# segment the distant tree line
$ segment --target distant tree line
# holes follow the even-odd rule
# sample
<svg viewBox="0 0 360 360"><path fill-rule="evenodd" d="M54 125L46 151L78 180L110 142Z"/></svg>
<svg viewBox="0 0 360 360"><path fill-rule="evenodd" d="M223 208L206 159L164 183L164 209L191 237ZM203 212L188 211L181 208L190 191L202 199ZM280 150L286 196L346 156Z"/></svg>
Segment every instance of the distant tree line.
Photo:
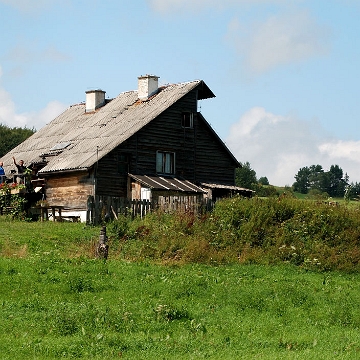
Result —
<svg viewBox="0 0 360 360"><path fill-rule="evenodd" d="M0 157L4 156L8 152L21 143L33 134L35 133L35 129L22 128L18 127L11 128L5 125L0 124Z"/></svg>
<svg viewBox="0 0 360 360"><path fill-rule="evenodd" d="M278 191L274 186L270 185L267 177L260 177L258 180L257 178L255 170L252 169L249 162L240 163L241 167L236 169L235 178L235 183L237 186L249 189L254 190L258 196L265 196L263 197L270 196L279 195Z"/></svg>
<svg viewBox="0 0 360 360"><path fill-rule="evenodd" d="M332 165L328 171L325 171L321 165L313 165L300 168L294 177L296 181L287 190L315 196L328 197L338 197L355 198L360 196L360 183L350 183L348 174L343 171L339 165ZM263 177L257 178L255 170L252 169L249 162L241 163L241 167L236 169L235 181L237 186L243 187L254 190L258 196L263 196L280 195L274 186L270 185L267 177Z"/></svg>
<svg viewBox="0 0 360 360"><path fill-rule="evenodd" d="M325 196L336 197L342 197L347 196L350 198L357 197L360 193L360 183L350 183L348 174L343 172L343 170L337 165L331 165L329 171L324 171L321 165L310 165L312 166L300 168L298 172L295 176L295 181L293 185L293 190L305 194L324 194Z"/></svg>

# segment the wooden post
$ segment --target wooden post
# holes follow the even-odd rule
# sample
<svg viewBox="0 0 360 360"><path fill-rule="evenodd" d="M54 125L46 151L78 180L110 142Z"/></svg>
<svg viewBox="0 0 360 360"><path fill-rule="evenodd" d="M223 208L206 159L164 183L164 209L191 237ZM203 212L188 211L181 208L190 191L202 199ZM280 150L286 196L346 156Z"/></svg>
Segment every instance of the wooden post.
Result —
<svg viewBox="0 0 360 360"><path fill-rule="evenodd" d="M96 256L97 258L106 260L108 257L108 252L109 246L107 243L106 228L104 225L100 231L100 233L99 240L96 251Z"/></svg>

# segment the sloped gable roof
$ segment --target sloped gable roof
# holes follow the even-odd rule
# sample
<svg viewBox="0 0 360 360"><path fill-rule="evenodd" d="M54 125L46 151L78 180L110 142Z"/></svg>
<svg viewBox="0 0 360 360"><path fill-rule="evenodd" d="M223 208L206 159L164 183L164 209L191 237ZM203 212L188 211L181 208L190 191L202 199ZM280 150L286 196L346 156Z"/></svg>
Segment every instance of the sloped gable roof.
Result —
<svg viewBox="0 0 360 360"><path fill-rule="evenodd" d="M96 162L134 134L189 92L196 88L198 92L198 98L203 99L215 96L202 80L187 82L160 87L158 93L143 101L138 101L138 91L123 92L113 99L107 101L106 105L91 113L85 113L85 103L74 105L70 107L48 124L12 150L2 158L7 174L12 167L12 155L18 160L23 159L27 165L38 163L46 159L47 163L40 171L40 173L48 173L60 171L85 170L93 166Z"/></svg>

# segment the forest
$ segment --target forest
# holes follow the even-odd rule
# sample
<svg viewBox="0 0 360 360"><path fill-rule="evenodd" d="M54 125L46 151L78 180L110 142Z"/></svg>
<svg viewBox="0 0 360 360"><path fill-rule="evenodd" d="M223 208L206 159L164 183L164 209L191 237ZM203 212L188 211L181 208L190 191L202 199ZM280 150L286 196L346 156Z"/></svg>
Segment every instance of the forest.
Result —
<svg viewBox="0 0 360 360"><path fill-rule="evenodd" d="M24 128L16 127L11 128L11 127L1 124L0 125L0 157L4 156L7 153L22 142L35 133L35 129Z"/></svg>
<svg viewBox="0 0 360 360"><path fill-rule="evenodd" d="M358 199L360 192L360 183L356 182L350 182L350 178L347 172L344 173L343 169L338 165L331 165L329 170L326 172L320 164L302 167L294 176L295 181L287 190L301 194L306 194L313 197L326 198L332 197L336 198L353 199ZM236 185L255 190L258 196L265 196L279 195L275 186L270 185L267 177L263 177L257 178L256 172L251 166L249 162L244 162L236 171Z"/></svg>

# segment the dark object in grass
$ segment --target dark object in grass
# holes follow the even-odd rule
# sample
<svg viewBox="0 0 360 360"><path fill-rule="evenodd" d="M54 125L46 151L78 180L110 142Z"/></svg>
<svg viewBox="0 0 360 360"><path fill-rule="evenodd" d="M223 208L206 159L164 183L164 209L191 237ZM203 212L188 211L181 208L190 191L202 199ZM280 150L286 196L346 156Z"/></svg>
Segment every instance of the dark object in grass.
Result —
<svg viewBox="0 0 360 360"><path fill-rule="evenodd" d="M108 257L108 253L109 245L107 244L107 240L108 238L106 234L106 228L107 227L103 226L100 231L99 241L96 250L96 256L97 258L106 260Z"/></svg>

